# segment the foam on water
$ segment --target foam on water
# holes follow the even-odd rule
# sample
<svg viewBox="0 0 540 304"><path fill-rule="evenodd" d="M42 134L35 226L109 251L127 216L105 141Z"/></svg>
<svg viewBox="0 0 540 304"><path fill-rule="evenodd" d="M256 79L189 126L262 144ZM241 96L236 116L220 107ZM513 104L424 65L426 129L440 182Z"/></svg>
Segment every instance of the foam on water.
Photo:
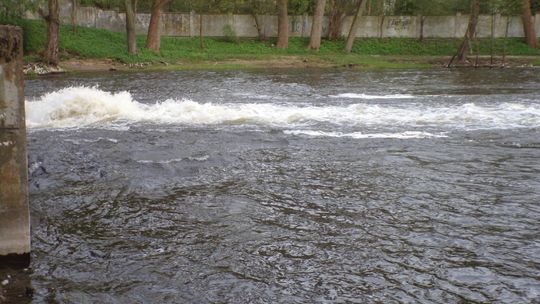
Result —
<svg viewBox="0 0 540 304"><path fill-rule="evenodd" d="M89 87L70 87L46 94L36 100L27 102L27 127L32 128L68 128L89 126L94 127L115 127L138 123L203 125L214 124L250 124L274 126L283 128L307 126L322 123L340 126L397 126L420 127L426 126L447 128L470 129L533 127L540 127L540 104L496 103L489 105L477 105L472 103L450 106L419 104L382 105L359 103L342 106L317 106L302 104L243 103L225 104L201 103L185 99L180 100L170 99L152 104L145 104L135 101L129 92L112 93Z"/></svg>
<svg viewBox="0 0 540 304"><path fill-rule="evenodd" d="M162 160L147 160L149 159L136 160L136 162L143 164L166 164L185 161L188 161L203 162L209 159L211 157L208 155L203 155L201 156L191 156L183 158L177 158Z"/></svg>
<svg viewBox="0 0 540 304"><path fill-rule="evenodd" d="M359 132L348 133L334 132L328 132L312 130L287 130L283 132L286 134L296 135L300 136L303 135L315 137L342 137L358 139L366 139L379 138L384 139L393 138L397 139L426 138L435 138L448 137L443 134L434 134L426 132L416 131L408 131L397 133L372 133L366 134Z"/></svg>
<svg viewBox="0 0 540 304"><path fill-rule="evenodd" d="M80 142L87 143L96 143L102 141L104 141L112 143L118 143L118 140L114 138L109 138L99 137L95 139L73 139L67 138L69 139L64 139L64 141L72 143L78 145L82 143Z"/></svg>
<svg viewBox="0 0 540 304"><path fill-rule="evenodd" d="M380 95L359 94L355 93L342 93L344 94L332 95L329 97L336 98L341 98L362 99L410 99L416 97L412 95L402 94Z"/></svg>

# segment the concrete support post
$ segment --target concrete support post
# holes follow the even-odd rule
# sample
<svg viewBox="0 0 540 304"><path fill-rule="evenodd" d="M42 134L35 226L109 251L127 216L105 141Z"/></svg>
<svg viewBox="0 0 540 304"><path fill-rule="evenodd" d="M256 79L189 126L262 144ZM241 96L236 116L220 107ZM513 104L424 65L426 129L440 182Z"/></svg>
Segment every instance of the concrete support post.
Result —
<svg viewBox="0 0 540 304"><path fill-rule="evenodd" d="M29 256L30 248L30 228L27 183L27 164L24 95L24 85L22 69L23 45L23 33L20 27L0 25L0 256L13 255Z"/></svg>

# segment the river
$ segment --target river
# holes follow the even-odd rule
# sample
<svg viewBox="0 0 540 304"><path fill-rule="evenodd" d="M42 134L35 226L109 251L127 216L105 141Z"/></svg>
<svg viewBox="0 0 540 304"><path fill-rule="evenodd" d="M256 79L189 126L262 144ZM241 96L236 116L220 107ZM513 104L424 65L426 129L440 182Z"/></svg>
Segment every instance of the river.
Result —
<svg viewBox="0 0 540 304"><path fill-rule="evenodd" d="M201 71L80 74L38 78L26 81L30 193L33 253L29 278L34 290L33 302L90 303L540 303L540 74L537 69L398 70L378 71L322 70Z"/></svg>

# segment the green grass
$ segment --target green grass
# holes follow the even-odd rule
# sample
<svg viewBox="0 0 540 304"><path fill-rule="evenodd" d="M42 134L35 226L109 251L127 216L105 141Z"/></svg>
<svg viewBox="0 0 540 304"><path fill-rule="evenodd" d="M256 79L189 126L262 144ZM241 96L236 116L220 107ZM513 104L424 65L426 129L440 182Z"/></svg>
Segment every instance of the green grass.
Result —
<svg viewBox="0 0 540 304"><path fill-rule="evenodd" d="M415 39L396 38L375 39L377 38L360 39L356 41L351 54L343 54L344 41L323 41L320 50L316 52L305 49L308 41L304 38L290 38L288 49L283 50L273 47L272 40L266 43L248 39L243 39L236 42L228 42L221 38L204 38L205 49L200 50L198 37L186 38L163 37L161 43L161 53L154 53L144 48L145 36L136 38L140 54L132 56L127 53L125 34L92 28L78 27L74 32L71 26L61 26L60 35L60 49L63 59L74 57L80 58L111 59L125 63L158 62L176 63L180 62L205 65L212 61L243 60L266 60L294 56L304 58L309 61L329 64L368 67L395 68L429 66L429 64L416 62L410 59L414 57L441 56L452 56L456 51L461 39L427 39L421 42ZM44 47L46 39L46 26L43 21L17 20L4 20L0 19L0 23L14 24L23 27L25 35L24 41L25 59L29 61L37 60ZM495 39L493 48L496 55L504 54L516 56L540 56L540 50L530 48L520 39ZM473 50L479 50L481 55L490 55L492 40L482 38L473 44ZM234 63L229 66L239 66ZM540 64L539 60L535 63Z"/></svg>

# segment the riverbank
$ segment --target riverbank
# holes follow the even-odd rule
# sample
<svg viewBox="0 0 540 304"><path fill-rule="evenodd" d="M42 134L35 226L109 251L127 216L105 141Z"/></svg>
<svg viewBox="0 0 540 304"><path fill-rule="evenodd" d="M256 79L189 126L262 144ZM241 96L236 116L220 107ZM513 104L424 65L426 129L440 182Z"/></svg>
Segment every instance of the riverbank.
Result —
<svg viewBox="0 0 540 304"><path fill-rule="evenodd" d="M222 38L204 38L202 49L199 37L162 37L161 52L155 53L144 48L145 36L137 37L139 53L135 55L129 55L126 50L126 34L91 28L64 26L60 30L60 50L61 66L70 71L136 70L141 69L163 70L178 69L238 69L261 68L337 68L341 67L366 69L379 68L427 68L444 66L455 52L460 43L460 39L427 39L420 41L413 39L358 39L349 55L342 52L344 41L323 41L319 52L306 49L307 40L303 38L290 38L289 48L284 50L275 48L273 41L239 40L234 37ZM479 57L478 65L491 65L491 53L495 55L494 65L501 66L503 54L507 66L527 66L540 65L540 50L530 48L520 39L481 39L473 43L473 55L468 65L475 65L477 53ZM25 34L25 59L27 63L35 63L40 61L46 39L46 26L43 21L17 20L0 20L0 23L16 24L23 27Z"/></svg>
<svg viewBox="0 0 540 304"><path fill-rule="evenodd" d="M220 70L251 69L310 68L378 69L429 68L445 68L450 58L449 56L356 56L351 60L347 60L342 63L322 60L316 57L296 56L284 56L258 60L233 59L218 61L203 61L197 62L181 61L171 64L165 62L149 63L132 63L128 64L108 59L82 59L72 58L61 62L61 66L64 71L71 72L127 71L148 70L154 71L181 70ZM508 56L503 67L526 67L540 66L540 63L536 63L537 57L531 56ZM482 68L489 67L497 68L503 66L502 57L495 57L492 65L490 56L480 56L478 60L478 67ZM470 67L475 66L476 58L472 58L465 64L454 67Z"/></svg>

